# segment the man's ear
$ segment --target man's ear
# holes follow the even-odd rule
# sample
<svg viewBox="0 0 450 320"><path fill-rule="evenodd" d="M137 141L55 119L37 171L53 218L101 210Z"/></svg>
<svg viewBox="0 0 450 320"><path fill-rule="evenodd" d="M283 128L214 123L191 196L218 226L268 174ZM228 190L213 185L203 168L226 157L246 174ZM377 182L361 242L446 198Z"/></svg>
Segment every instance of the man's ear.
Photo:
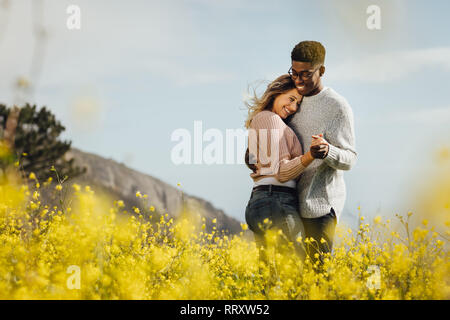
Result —
<svg viewBox="0 0 450 320"><path fill-rule="evenodd" d="M322 65L319 70L320 76L322 76L325 72L325 67L326 66Z"/></svg>

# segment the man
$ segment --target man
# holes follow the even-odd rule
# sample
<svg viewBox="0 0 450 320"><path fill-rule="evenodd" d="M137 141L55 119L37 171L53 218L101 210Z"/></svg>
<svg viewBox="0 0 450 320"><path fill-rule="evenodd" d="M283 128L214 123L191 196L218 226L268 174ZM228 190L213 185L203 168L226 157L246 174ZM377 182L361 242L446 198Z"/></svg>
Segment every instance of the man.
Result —
<svg viewBox="0 0 450 320"><path fill-rule="evenodd" d="M310 148L311 153L315 159L300 175L297 186L299 197L299 211L304 225L306 238L312 237L315 241L307 247L309 256L316 262L318 256L323 262L323 253L331 252L337 219L343 211L346 195L346 189L342 170L350 170L355 163L357 155L355 148L354 125L352 109L346 100L332 89L324 86L321 81L325 71L324 61L325 57L325 49L321 43L314 41L302 41L295 46L291 53L292 64L289 73L294 81L298 91L303 97L299 110L287 120L288 125L293 129L300 141L303 148L310 146L313 134L322 133L324 140L322 144Z"/></svg>

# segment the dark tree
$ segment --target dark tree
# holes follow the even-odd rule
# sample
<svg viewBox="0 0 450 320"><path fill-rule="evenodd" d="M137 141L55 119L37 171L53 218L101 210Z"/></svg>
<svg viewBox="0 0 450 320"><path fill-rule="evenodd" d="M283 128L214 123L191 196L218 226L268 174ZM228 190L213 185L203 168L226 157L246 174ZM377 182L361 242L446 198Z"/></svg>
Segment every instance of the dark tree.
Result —
<svg viewBox="0 0 450 320"><path fill-rule="evenodd" d="M65 177L72 178L77 176L85 172L87 168L80 168L74 165L73 159L67 160L64 157L65 153L71 148L71 141L60 141L59 136L65 129L65 128L45 106L38 110L35 105L32 106L28 104L21 108L14 107L10 109L4 105L0 104L0 129L2 132L3 143L12 151L12 155L8 157L2 157L1 162L3 170L13 162L19 161L21 169L27 174L33 172L40 181L46 180L55 173L49 170L54 166L61 178Z"/></svg>

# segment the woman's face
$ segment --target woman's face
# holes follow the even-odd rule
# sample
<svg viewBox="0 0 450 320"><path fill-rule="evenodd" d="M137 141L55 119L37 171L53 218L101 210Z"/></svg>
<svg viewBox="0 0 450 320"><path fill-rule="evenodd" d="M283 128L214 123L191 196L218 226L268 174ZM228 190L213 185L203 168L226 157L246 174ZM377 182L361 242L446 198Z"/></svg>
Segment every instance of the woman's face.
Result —
<svg viewBox="0 0 450 320"><path fill-rule="evenodd" d="M275 99L273 105L272 112L276 113L283 119L287 118L290 115L296 112L302 97L298 92L296 88L290 90L278 95Z"/></svg>

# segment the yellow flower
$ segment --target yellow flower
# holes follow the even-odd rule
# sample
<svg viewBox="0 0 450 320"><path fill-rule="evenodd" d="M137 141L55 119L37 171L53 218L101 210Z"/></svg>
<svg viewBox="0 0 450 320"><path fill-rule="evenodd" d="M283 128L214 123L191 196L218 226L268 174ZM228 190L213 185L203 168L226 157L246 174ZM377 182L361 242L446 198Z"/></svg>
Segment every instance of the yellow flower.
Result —
<svg viewBox="0 0 450 320"><path fill-rule="evenodd" d="M30 207L33 211L34 210L38 208L38 205L32 201L30 201Z"/></svg>
<svg viewBox="0 0 450 320"><path fill-rule="evenodd" d="M55 188L57 191L61 191L62 190L62 186L63 185L59 184L55 186Z"/></svg>
<svg viewBox="0 0 450 320"><path fill-rule="evenodd" d="M155 210L154 206L150 206L150 208L149 208L151 212L154 212Z"/></svg>
<svg viewBox="0 0 450 320"><path fill-rule="evenodd" d="M136 197L141 198L142 198L142 193L141 195L140 191L137 191L136 193Z"/></svg>
<svg viewBox="0 0 450 320"><path fill-rule="evenodd" d="M72 187L73 187L75 191L80 191L81 188L80 187L78 184L73 184Z"/></svg>
<svg viewBox="0 0 450 320"><path fill-rule="evenodd" d="M424 219L422 222L423 225L426 226L428 225L428 220Z"/></svg>
<svg viewBox="0 0 450 320"><path fill-rule="evenodd" d="M248 229L248 225L246 224L241 223L241 227L243 231L244 229L244 231Z"/></svg>
<svg viewBox="0 0 450 320"><path fill-rule="evenodd" d="M217 219L215 217L212 221L212 223L215 223L213 224L217 223Z"/></svg>
<svg viewBox="0 0 450 320"><path fill-rule="evenodd" d="M139 208L135 207L133 207L135 213L140 213L140 212Z"/></svg>
<svg viewBox="0 0 450 320"><path fill-rule="evenodd" d="M395 238L399 238L399 234L397 232L393 231L391 234L391 236Z"/></svg>
<svg viewBox="0 0 450 320"><path fill-rule="evenodd" d="M29 175L29 179L34 180L36 179L36 177L34 173L32 171Z"/></svg>
<svg viewBox="0 0 450 320"><path fill-rule="evenodd" d="M119 200L117 201L117 205L120 209L121 208L125 206L123 200Z"/></svg>
<svg viewBox="0 0 450 320"><path fill-rule="evenodd" d="M374 222L375 224L379 224L381 221L381 216L377 215L379 216L377 216L374 218Z"/></svg>

